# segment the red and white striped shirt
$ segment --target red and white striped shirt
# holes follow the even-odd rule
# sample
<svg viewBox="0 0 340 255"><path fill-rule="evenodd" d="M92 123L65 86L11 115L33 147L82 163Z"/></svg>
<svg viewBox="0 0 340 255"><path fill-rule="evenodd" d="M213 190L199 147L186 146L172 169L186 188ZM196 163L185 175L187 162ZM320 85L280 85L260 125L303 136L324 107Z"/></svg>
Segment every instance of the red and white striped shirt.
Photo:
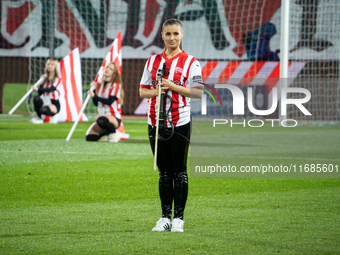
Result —
<svg viewBox="0 0 340 255"><path fill-rule="evenodd" d="M140 85L141 88L156 89L157 81L157 73L159 69L163 69L163 63L166 63L166 70L167 72L164 78L172 81L177 85L189 88L194 84L191 84L194 77L201 77L201 68L199 63L196 58L188 54L183 51L172 58L168 59L164 51L162 54L154 55L149 58L145 66L141 80ZM182 126L186 124L190 121L190 98L181 95L174 91L168 91L168 95L172 98L172 107L169 116L166 120L166 127L170 127L170 120L172 120L174 127L178 126ZM149 99L148 120L148 124L154 126L156 125L156 113L158 96ZM165 100L166 110L167 112L170 106L170 100Z"/></svg>
<svg viewBox="0 0 340 255"><path fill-rule="evenodd" d="M108 97L113 96L117 97L117 100L116 100L110 105L105 104L99 101L98 104L98 108L99 116L110 115L115 117L119 119L122 119L121 106L119 102L119 100L121 92L121 84L116 82L117 83L112 83L108 84L105 86L102 84L98 92L98 96L104 98L110 98Z"/></svg>
<svg viewBox="0 0 340 255"><path fill-rule="evenodd" d="M57 77L53 83L52 84L50 80L47 80L43 85L42 83L42 88L47 89L52 87L50 86L54 86L57 89L54 91L50 92L46 92L41 95L43 96L51 98L49 99L57 100L59 99L60 93L58 89L58 86L62 83L62 79L58 78Z"/></svg>

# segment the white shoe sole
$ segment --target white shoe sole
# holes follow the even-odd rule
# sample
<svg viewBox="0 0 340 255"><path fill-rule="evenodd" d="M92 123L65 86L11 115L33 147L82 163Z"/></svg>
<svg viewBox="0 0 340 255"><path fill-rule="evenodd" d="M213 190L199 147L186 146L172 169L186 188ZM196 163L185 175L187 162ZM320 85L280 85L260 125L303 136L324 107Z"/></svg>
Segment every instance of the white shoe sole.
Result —
<svg viewBox="0 0 340 255"><path fill-rule="evenodd" d="M152 229L153 232L163 232L170 231L170 229L164 230L165 229L161 230L157 229Z"/></svg>
<svg viewBox="0 0 340 255"><path fill-rule="evenodd" d="M173 228L172 227L171 232L184 232L184 230L182 229L177 228Z"/></svg>

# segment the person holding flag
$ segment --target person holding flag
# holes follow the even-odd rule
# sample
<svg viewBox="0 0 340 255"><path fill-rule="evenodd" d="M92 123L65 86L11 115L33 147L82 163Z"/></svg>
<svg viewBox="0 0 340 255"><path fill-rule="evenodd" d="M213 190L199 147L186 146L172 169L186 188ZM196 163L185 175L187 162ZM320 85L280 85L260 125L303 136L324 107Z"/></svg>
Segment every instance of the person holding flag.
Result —
<svg viewBox="0 0 340 255"><path fill-rule="evenodd" d="M107 135L107 141L112 142L118 142L120 139L120 133L115 130L120 126L122 117L121 108L122 103L123 105L124 92L122 88L122 80L117 66L114 62L110 62L104 69L103 76L100 82L93 81L90 86L94 88L94 90L90 89L87 93L91 96L94 104L98 109L99 116L96 121L90 127L86 133L86 141L97 141L103 136Z"/></svg>
<svg viewBox="0 0 340 255"><path fill-rule="evenodd" d="M140 97L149 99L148 121L149 139L152 151L157 156L155 160L159 170L159 192L161 203L162 216L151 231L161 231L184 232L183 227L184 223L183 219L188 193L187 159L190 140L191 121L190 110L190 97L193 97L193 86L195 81L202 81L202 78L200 65L196 58L184 52L181 46L184 33L182 25L178 19L170 19L165 21L162 27L162 37L165 44L165 51L160 54L151 56L146 63L140 83ZM201 91L195 91L195 97L201 98ZM173 219L171 222L173 204L174 202L174 214ZM164 96L159 96L159 89ZM160 120L164 120L161 127ZM163 138L158 140L159 137Z"/></svg>
<svg viewBox="0 0 340 255"><path fill-rule="evenodd" d="M63 80L59 78L58 61L53 59L48 59L44 71L46 73L42 75L41 78L44 78L42 83L38 86L34 86L30 87L35 91L38 91L39 96L36 96L33 98L34 108L38 116L39 117L32 120L33 124L43 124L43 121L41 117L42 114L53 117L49 122L55 124L59 121L56 114L60 111L60 104L59 99L60 93L58 89Z"/></svg>

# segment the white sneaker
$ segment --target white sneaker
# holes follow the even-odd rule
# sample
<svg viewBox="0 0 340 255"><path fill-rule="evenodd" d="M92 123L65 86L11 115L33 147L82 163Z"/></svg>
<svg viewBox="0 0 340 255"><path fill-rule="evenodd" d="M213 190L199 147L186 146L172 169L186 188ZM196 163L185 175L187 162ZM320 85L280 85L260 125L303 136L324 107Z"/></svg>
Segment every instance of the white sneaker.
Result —
<svg viewBox="0 0 340 255"><path fill-rule="evenodd" d="M37 117L38 118L34 118L31 120L33 124L43 124L43 120L41 118Z"/></svg>
<svg viewBox="0 0 340 255"><path fill-rule="evenodd" d="M121 133L117 131L114 133L112 133L107 136L107 140L108 142L112 142L116 143L119 142L119 141L121 137Z"/></svg>
<svg viewBox="0 0 340 255"><path fill-rule="evenodd" d="M58 114L54 114L56 115L50 117L49 123L53 124L57 124L58 122Z"/></svg>
<svg viewBox="0 0 340 255"><path fill-rule="evenodd" d="M186 223L182 220L178 218L174 218L176 219L173 219L172 223L171 232L184 232L184 223Z"/></svg>
<svg viewBox="0 0 340 255"><path fill-rule="evenodd" d="M167 218L159 218L161 219L157 221L156 226L151 230L154 231L170 231L171 227L171 220Z"/></svg>

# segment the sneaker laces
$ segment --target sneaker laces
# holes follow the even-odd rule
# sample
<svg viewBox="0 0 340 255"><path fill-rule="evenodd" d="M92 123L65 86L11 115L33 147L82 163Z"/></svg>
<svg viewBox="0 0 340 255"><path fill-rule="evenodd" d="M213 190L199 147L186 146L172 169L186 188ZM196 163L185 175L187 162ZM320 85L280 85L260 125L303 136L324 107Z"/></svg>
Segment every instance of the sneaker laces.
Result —
<svg viewBox="0 0 340 255"><path fill-rule="evenodd" d="M183 224L186 223L182 220L178 218L174 218L176 219L173 219L172 223L172 227L175 228L179 228L183 229Z"/></svg>

